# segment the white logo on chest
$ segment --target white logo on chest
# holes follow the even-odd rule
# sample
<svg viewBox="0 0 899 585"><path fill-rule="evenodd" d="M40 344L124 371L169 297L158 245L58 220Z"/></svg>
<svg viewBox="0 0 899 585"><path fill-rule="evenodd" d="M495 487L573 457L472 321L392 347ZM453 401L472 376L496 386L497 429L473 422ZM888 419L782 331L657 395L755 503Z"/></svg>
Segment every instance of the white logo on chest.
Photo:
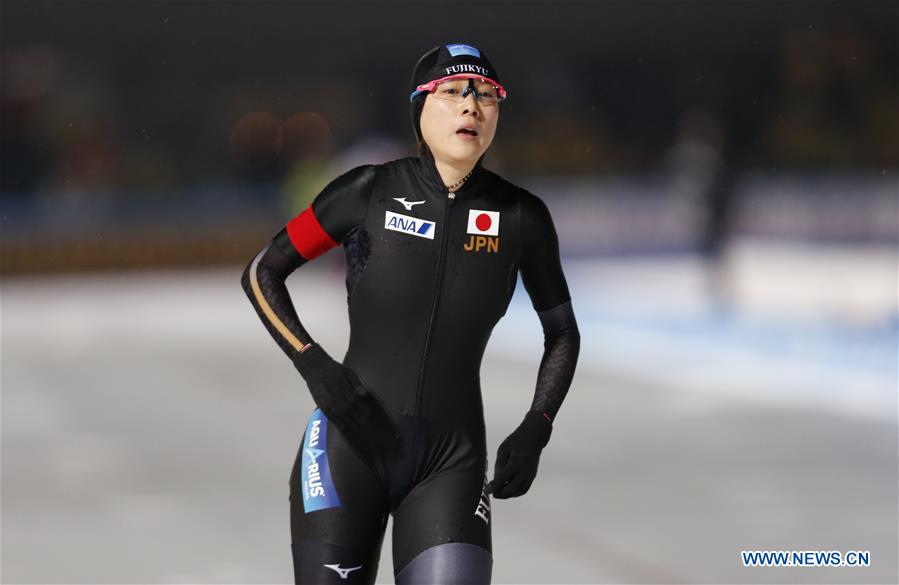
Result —
<svg viewBox="0 0 899 585"><path fill-rule="evenodd" d="M405 197L400 198L393 198L397 201L403 205L407 211L411 211L414 205L422 204L426 202L424 200L418 201L407 201Z"/></svg>

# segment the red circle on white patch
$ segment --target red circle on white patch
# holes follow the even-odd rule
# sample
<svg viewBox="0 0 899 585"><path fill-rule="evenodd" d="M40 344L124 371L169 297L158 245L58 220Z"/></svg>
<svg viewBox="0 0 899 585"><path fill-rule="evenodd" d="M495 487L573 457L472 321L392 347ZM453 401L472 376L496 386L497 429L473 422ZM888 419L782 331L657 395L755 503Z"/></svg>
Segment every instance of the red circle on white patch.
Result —
<svg viewBox="0 0 899 585"><path fill-rule="evenodd" d="M492 221L489 215L483 213L478 215L475 221L475 225L479 231L486 231L492 226Z"/></svg>

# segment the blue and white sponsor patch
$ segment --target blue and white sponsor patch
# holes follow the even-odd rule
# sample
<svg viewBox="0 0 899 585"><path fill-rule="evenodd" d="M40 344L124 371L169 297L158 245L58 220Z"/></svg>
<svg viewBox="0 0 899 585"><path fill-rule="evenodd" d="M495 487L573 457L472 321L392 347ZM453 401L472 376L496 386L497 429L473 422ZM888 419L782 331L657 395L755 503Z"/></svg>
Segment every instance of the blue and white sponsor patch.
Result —
<svg viewBox="0 0 899 585"><path fill-rule="evenodd" d="M385 220L385 228L391 230L433 240L436 223L431 221L389 211L386 211Z"/></svg>
<svg viewBox="0 0 899 585"><path fill-rule="evenodd" d="M469 55L477 58L481 57L480 51L476 48L465 44L451 44L446 46L452 57L455 57L461 55Z"/></svg>
<svg viewBox="0 0 899 585"><path fill-rule="evenodd" d="M316 409L311 416L307 425L303 447L302 464L302 482L304 499L303 503L305 513L335 507L341 507L340 501L330 473L327 455L327 432L328 420L320 409Z"/></svg>

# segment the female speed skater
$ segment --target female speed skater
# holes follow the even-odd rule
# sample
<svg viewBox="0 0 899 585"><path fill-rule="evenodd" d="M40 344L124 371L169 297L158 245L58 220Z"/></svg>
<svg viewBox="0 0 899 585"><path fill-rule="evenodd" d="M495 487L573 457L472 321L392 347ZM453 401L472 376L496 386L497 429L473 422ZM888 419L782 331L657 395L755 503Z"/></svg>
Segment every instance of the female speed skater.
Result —
<svg viewBox="0 0 899 585"><path fill-rule="evenodd" d="M291 545L296 583L374 584L388 515L393 515L393 564L396 583L487 584L492 579L491 496L500 499L525 495L535 478L542 449L548 444L555 418L574 375L580 341L551 216L543 200L482 167L482 159L494 136L505 90L487 56L471 45L448 43L424 53L414 68L410 95L412 123L419 146L419 156L356 168L333 180L248 263L241 283L263 324L303 377L317 407L309 418L290 478ZM479 371L489 335L511 301L519 273L543 328L544 348L531 405L519 426L499 446L490 482ZM347 261L346 284L351 334L343 361L336 361L304 330L284 283L289 274L337 245L343 245Z"/></svg>

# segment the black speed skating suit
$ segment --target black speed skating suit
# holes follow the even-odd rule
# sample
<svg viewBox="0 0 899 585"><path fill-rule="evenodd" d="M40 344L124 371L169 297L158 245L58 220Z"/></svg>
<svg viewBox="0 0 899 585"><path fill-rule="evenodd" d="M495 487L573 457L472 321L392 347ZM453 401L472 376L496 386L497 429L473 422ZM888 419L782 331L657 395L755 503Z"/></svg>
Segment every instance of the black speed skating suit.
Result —
<svg viewBox="0 0 899 585"><path fill-rule="evenodd" d="M243 286L271 335L292 358L310 344L283 282L294 269L339 244L344 247L347 261L346 283L351 334L343 364L353 370L378 401L377 415L369 425L340 429L317 410L310 417L290 480L292 542L297 582L374 583L388 513L394 516L393 546L395 574L398 584L439 578L448 582L489 582L491 565L490 498L483 493L488 464L479 372L482 357L493 326L505 313L520 274L543 326L545 350L531 407L552 421L573 378L579 338L559 257L557 236L548 209L540 199L479 165L455 195L447 193L431 157L424 156L359 167L334 180L257 255L244 271ZM458 574L446 573L448 564L458 567Z"/></svg>

